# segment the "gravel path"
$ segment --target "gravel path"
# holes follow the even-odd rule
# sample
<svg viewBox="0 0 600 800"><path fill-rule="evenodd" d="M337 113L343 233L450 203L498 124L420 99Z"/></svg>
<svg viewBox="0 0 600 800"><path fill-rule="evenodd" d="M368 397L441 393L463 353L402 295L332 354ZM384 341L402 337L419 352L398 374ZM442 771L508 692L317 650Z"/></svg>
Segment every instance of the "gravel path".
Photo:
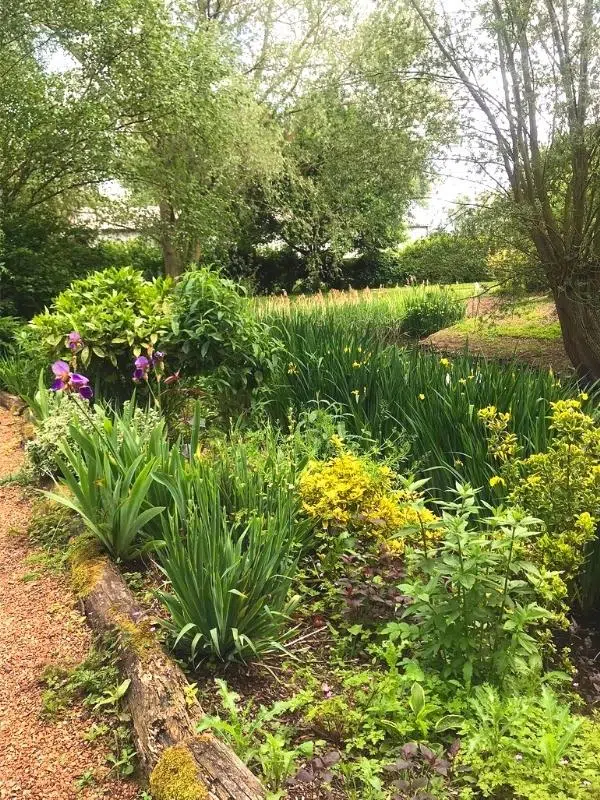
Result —
<svg viewBox="0 0 600 800"><path fill-rule="evenodd" d="M63 578L45 574L32 581L24 581L23 576L33 572L26 560L32 549L25 534L30 511L31 490L23 490L16 486L0 486L0 800L97 800L110 797L114 800L132 800L140 795L134 783L110 779L106 762L107 748L99 740L90 744L82 738L92 723L82 708L74 708L56 722L46 722L40 719L42 689L39 679L44 667L50 664L76 665L85 658L91 643L90 633L78 611L75 600ZM22 456L18 421L8 412L0 408L0 477L18 471ZM78 788L77 780L90 769L95 775L94 785Z"/></svg>

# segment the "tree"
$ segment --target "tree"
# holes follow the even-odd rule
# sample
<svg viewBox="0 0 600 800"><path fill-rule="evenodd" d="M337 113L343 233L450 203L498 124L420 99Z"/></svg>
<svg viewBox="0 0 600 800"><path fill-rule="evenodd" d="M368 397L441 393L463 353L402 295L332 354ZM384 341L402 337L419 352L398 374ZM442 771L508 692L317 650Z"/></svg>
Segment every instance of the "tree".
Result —
<svg viewBox="0 0 600 800"><path fill-rule="evenodd" d="M320 76L283 117L285 136L284 155L286 166L283 178L275 185L270 197L273 227L277 235L306 260L311 277L317 282L328 270L335 270L344 254L355 247L365 250L397 244L408 208L412 200L423 193L431 174L432 159L451 132L448 107L428 76L391 81L391 61L409 71L418 61L426 44L413 15L386 5L365 20L342 52L337 53L326 75Z"/></svg>
<svg viewBox="0 0 600 800"><path fill-rule="evenodd" d="M516 218L532 241L554 297L567 354L583 378L600 379L600 190L599 180L600 108L591 89L598 85L599 48L597 36L600 12L593 0L493 0L485 5L475 2L453 17L431 15L418 0L410 0L452 76L441 74L440 79L454 82L473 111L468 121L470 138L477 146L474 159L498 180L499 168L505 171ZM493 146L497 158L488 156Z"/></svg>
<svg viewBox="0 0 600 800"><path fill-rule="evenodd" d="M110 77L121 105L134 117L119 140L119 177L132 192L128 205L144 209L137 219L140 226L157 239L163 247L166 274L179 275L190 261L211 257L230 237L235 225L240 199L249 183L272 174L278 165L277 133L266 109L256 102L250 87L237 68L216 24L208 23L194 27L157 12L156 17L144 20L147 30L136 53L111 68Z"/></svg>
<svg viewBox="0 0 600 800"><path fill-rule="evenodd" d="M73 61L60 71L49 69L48 62L59 46L59 36L52 25L53 17L52 4L34 0L25 3L18 0L5 0L0 9L0 114L2 121L0 128L0 213L4 216L27 213L83 187L98 183L110 176L116 120L102 86Z"/></svg>

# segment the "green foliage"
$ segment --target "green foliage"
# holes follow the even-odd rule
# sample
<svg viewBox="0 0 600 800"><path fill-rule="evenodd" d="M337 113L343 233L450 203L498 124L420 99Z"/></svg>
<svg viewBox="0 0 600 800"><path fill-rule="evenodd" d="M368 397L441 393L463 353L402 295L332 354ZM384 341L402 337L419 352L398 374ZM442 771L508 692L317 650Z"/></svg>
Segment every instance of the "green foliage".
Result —
<svg viewBox="0 0 600 800"><path fill-rule="evenodd" d="M298 509L290 489L267 496L266 487L243 465L246 482L239 487L244 491L244 505L234 504L234 513L227 514L217 470L196 460L183 475L176 475L168 483L176 502L163 525L164 546L160 551L162 568L171 584L171 591L160 595L172 617L167 626L191 662L209 657L225 660L250 658L275 648L290 632L283 630L300 598L290 596L291 583L295 572L298 548L295 518Z"/></svg>
<svg viewBox="0 0 600 800"><path fill-rule="evenodd" d="M440 143L448 139L450 128L448 108L427 74L417 68L427 45L412 12L407 7L378 7L337 50L328 70L305 91L285 119L284 169L280 178L266 191L270 230L304 258L309 283L315 288L340 277L343 256L356 247L367 250L393 245L399 240L404 219L411 199L426 187L430 161ZM397 77L392 83L383 77L393 71Z"/></svg>
<svg viewBox="0 0 600 800"><path fill-rule="evenodd" d="M342 292L335 290L296 298L274 297L267 299L258 299L254 302L260 314L275 327L282 327L281 338L286 339L290 331L307 326L318 328L336 327L339 334L345 333L352 340L363 334L366 339L372 337L379 341L406 341L407 336L422 335L422 331L438 330L436 326L448 324L448 320L460 319L464 313L464 297L473 291L469 286L455 288L430 286L396 288L378 291L366 290L359 292L353 290ZM370 343L365 340L365 347Z"/></svg>
<svg viewBox="0 0 600 800"><path fill-rule="evenodd" d="M308 407L317 400L333 404L342 416L347 433L353 436L367 435L384 447L401 436L411 442L410 455L420 477L428 477L431 492L440 496L446 488L453 488L457 475L475 487L484 487L485 496L492 496L488 482L493 472L477 413L478 409L492 404L511 411L516 433L526 446L526 454L545 449L548 441L548 422L543 411L548 403L577 393L577 387L568 381L558 382L552 374L517 365L505 365L459 357L452 361L414 350L404 350L382 344L375 332L362 329L357 320L353 327L340 327L336 319L318 312L311 314L298 313L282 316L279 328L287 353L270 387L267 412L285 426L291 409L296 412Z"/></svg>
<svg viewBox="0 0 600 800"><path fill-rule="evenodd" d="M23 327L23 321L17 317L7 316L0 316L0 358L14 354L17 347L17 338Z"/></svg>
<svg viewBox="0 0 600 800"><path fill-rule="evenodd" d="M121 681L109 642L102 642L102 648L94 648L85 660L73 669L67 669L53 664L46 667L41 677L46 687L42 694L42 715L44 719L55 720L61 717L70 706L81 701L99 721L94 723L86 735L87 741L93 741L99 737L111 737L111 753L106 757L112 772L121 777L128 777L134 772L136 753L131 741L131 733L127 724L129 717L124 713L122 701L129 688L130 680Z"/></svg>
<svg viewBox="0 0 600 800"><path fill-rule="evenodd" d="M93 247L93 231L71 223L59 212L46 208L42 211L20 214L0 220L4 234L0 242L0 310L28 319L50 304L56 295L66 289L71 282L100 267L102 263L99 252Z"/></svg>
<svg viewBox="0 0 600 800"><path fill-rule="evenodd" d="M491 278L500 284L499 291L514 295L547 289L547 283L537 260L527 253L511 247L507 247L488 254L487 265Z"/></svg>
<svg viewBox="0 0 600 800"><path fill-rule="evenodd" d="M427 281L435 283L470 282L489 279L487 262L488 246L481 239L440 232L436 233L407 245L399 252L396 261L399 272L417 281Z"/></svg>
<svg viewBox="0 0 600 800"><path fill-rule="evenodd" d="M91 408L88 402L76 395L71 396L42 389L47 396L44 400L44 417L36 421L35 436L25 443L25 470L30 479L35 481L60 474L59 462L61 458L60 442L64 442L72 447L74 443L69 428L74 422L80 429L90 432L101 419L95 409Z"/></svg>
<svg viewBox="0 0 600 800"><path fill-rule="evenodd" d="M120 268L129 266L142 273L146 279L158 277L163 273L163 258L159 247L150 240L140 237L136 237L125 241L116 241L106 240L98 242L95 248L103 269L110 267Z"/></svg>
<svg viewBox="0 0 600 800"><path fill-rule="evenodd" d="M438 543L426 542L408 553L407 562L409 580L401 590L411 601L403 616L414 620L415 626L409 634L415 637L415 654L422 664L441 671L443 677L463 679L467 682L489 680L501 682L512 673L523 673L541 668L540 626L551 619L551 613L536 602L536 588L540 574L527 559L527 548L540 531L535 528L539 521L510 510L494 513L485 520L471 488L457 485L457 502L443 504L442 537Z"/></svg>
<svg viewBox="0 0 600 800"><path fill-rule="evenodd" d="M71 424L69 431L74 446L63 440L60 444L61 454L57 461L70 494L46 493L51 499L77 512L85 526L113 558L124 560L134 557L147 542L150 523L165 509L150 502L150 492L154 479L153 472L166 446L163 422L151 421L143 432L132 425L134 406L128 406L121 415L115 413L113 419L107 417L92 424L88 431Z"/></svg>
<svg viewBox="0 0 600 800"><path fill-rule="evenodd" d="M134 357L155 344L166 331L170 323L172 283L167 279L145 280L142 273L130 267L121 267L97 272L82 280L76 281L56 298L51 308L36 316L32 321L29 335L50 361L68 353L64 340L71 331L78 331L85 345L78 355L83 369L94 382L99 381L109 391L119 391L119 381L125 382L129 388Z"/></svg>
<svg viewBox="0 0 600 800"><path fill-rule="evenodd" d="M400 328L401 332L413 337L422 338L456 323L464 316L465 310L464 303L451 293L432 290L425 290L421 293L410 294L406 302Z"/></svg>
<svg viewBox="0 0 600 800"><path fill-rule="evenodd" d="M354 288L372 287L371 288L396 286L405 284L410 277L410 273L405 272L401 264L401 251L387 249L383 250L371 250L364 253L357 258L345 259L341 267L343 276L339 281Z"/></svg>
<svg viewBox="0 0 600 800"><path fill-rule="evenodd" d="M527 800L546 800L549 796L562 800L592 800L600 790L600 725L597 718L573 716L568 702L545 685L539 693L510 692L502 694L490 685L478 686L470 700L467 717L462 726L464 746L459 756L459 765L468 771L466 780L475 784L474 788L463 790L460 797L466 800L480 796L491 797L503 796L509 791L511 797Z"/></svg>
<svg viewBox="0 0 600 800"><path fill-rule="evenodd" d="M211 384L220 390L250 390L262 382L273 368L278 347L267 326L259 320L245 297L240 286L207 267L187 271L177 286L171 331L165 342L177 355L184 370L210 378Z"/></svg>
<svg viewBox="0 0 600 800"><path fill-rule="evenodd" d="M14 355L0 356L0 388L10 393L18 396L26 400L33 396L38 385L40 371L42 367L38 359L27 354L27 351L20 350Z"/></svg>
<svg viewBox="0 0 600 800"><path fill-rule="evenodd" d="M134 110L123 149L124 155L119 177L132 189L134 202L139 208L158 207L158 214L146 209L138 215L140 227L162 244L167 275L180 274L189 263L198 261L200 255L209 259L225 249L227 243L233 240L240 219L247 214L246 192L267 180L276 172L280 161L278 142L279 132L259 102L247 77L247 64L240 70L216 21L207 21L199 10L197 23L190 24L192 9L171 13L159 3L155 3L136 21L144 32L129 57L117 58L111 69L111 76L119 93Z"/></svg>
<svg viewBox="0 0 600 800"><path fill-rule="evenodd" d="M300 693L287 700L279 700L269 707L261 706L257 709L253 709L240 703L240 696L228 688L227 684L222 679L215 679L222 710L220 714L204 717L197 727L198 733L209 729L227 742L241 759L247 764L257 767L266 785L271 792L279 792L285 784L285 780L292 775L299 759L313 753L314 742L305 742L297 748L290 745L289 738L290 731L278 720L284 715L302 708L312 699L310 693ZM283 796L277 793L273 798Z"/></svg>
<svg viewBox="0 0 600 800"><path fill-rule="evenodd" d="M64 556L70 539L80 533L81 525L77 515L63 506L40 499L33 504L32 511L27 531L30 539L37 546L52 554L57 552Z"/></svg>

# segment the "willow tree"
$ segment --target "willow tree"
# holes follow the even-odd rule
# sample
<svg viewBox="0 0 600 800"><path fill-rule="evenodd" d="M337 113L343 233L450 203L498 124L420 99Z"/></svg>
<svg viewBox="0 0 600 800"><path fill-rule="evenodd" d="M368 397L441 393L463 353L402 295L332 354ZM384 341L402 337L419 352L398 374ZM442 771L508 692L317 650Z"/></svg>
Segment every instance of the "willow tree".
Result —
<svg viewBox="0 0 600 800"><path fill-rule="evenodd" d="M469 127L468 137L475 148L472 157L498 181L500 169L506 173L516 221L531 238L555 300L566 352L582 377L600 379L600 105L598 101L600 7L592 0L493 0L461 4L461 12L450 15L440 8L434 13L416 0L409 0L418 13L446 67L437 71L440 79L454 84L466 110Z"/></svg>

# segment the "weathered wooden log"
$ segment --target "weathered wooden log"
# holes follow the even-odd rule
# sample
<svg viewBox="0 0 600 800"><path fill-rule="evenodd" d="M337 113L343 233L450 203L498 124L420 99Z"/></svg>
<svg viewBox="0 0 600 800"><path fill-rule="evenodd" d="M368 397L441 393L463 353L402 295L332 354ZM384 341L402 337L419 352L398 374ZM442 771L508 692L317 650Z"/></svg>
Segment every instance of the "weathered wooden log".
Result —
<svg viewBox="0 0 600 800"><path fill-rule="evenodd" d="M203 715L202 708L195 698L181 669L167 655L154 635L150 619L137 603L115 565L103 556L80 552L74 555L72 563L73 583L92 629L98 633L116 633L118 637L118 656L123 675L131 681L125 698L132 721L135 742L142 771L148 778L154 800L256 800L265 797L265 789L229 747L209 733L196 734L195 725Z"/></svg>
<svg viewBox="0 0 600 800"><path fill-rule="evenodd" d="M0 406L1 406L10 411L21 413L26 406L25 402L20 397L11 394L3 390L0 390Z"/></svg>

